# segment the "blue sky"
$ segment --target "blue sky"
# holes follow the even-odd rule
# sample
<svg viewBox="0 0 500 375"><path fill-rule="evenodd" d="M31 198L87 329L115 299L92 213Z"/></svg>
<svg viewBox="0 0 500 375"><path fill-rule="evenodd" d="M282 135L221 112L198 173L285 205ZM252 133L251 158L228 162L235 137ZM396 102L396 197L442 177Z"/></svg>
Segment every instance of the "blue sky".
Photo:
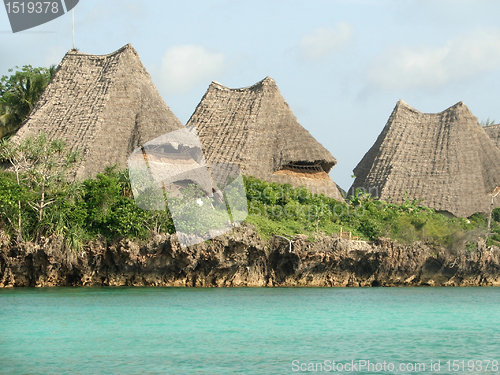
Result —
<svg viewBox="0 0 500 375"><path fill-rule="evenodd" d="M182 122L186 123L213 79L231 88L249 86L267 76L272 77L301 124L339 160L330 175L344 189L349 189L353 169L372 145L383 128L397 101L401 99L422 112L440 112L460 101L464 102L481 121L488 119L500 122L499 90L500 74L500 2L493 0L252 0L191 0L179 1L157 0L81 0L75 11L75 46L83 53L108 54L128 43L133 45L167 104ZM8 74L8 69L18 65L46 66L58 63L72 46L71 15L66 15L33 29L12 34L5 11L0 10L0 75Z"/></svg>

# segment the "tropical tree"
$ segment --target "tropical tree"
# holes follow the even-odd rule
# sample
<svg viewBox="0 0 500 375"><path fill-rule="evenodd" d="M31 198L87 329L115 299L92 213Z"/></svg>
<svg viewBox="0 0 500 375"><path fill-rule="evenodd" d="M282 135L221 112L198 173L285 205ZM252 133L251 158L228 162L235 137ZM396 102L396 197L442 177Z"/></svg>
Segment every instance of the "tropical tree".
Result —
<svg viewBox="0 0 500 375"><path fill-rule="evenodd" d="M33 108L57 69L54 65L48 68L34 68L30 65L26 65L10 76L2 76L0 79L0 139L16 131L27 117ZM8 69L11 72L15 69Z"/></svg>
<svg viewBox="0 0 500 375"><path fill-rule="evenodd" d="M17 189L22 189L21 178L21 171L28 167L27 153L23 151L25 147L21 145L16 145L10 142L6 139L0 139L0 162L7 162L11 165L16 178ZM23 242L22 231L22 216L21 199L18 195L17 204L17 224L15 227L11 221L11 223L15 229L17 236L17 242ZM10 194L15 189L9 188L7 183L3 183L3 188L7 188ZM3 211L6 211L5 207Z"/></svg>
<svg viewBox="0 0 500 375"><path fill-rule="evenodd" d="M482 125L480 126L486 127L484 126L489 126L495 124L495 120L490 120L489 118L486 120L482 120L480 124Z"/></svg>
<svg viewBox="0 0 500 375"><path fill-rule="evenodd" d="M36 194L36 199L28 203L38 214L38 221L42 221L44 209L55 202L55 197L50 197L51 190L56 190L66 183L66 175L68 170L79 161L79 153L68 150L64 142L60 140L50 140L43 134L35 138L28 138L20 145L21 151L26 154L27 161L26 176L26 183L29 189Z"/></svg>
<svg viewBox="0 0 500 375"><path fill-rule="evenodd" d="M38 226L42 223L46 208L66 198L62 195L68 193L67 189L66 177L68 170L80 160L78 152L69 151L62 140L49 140L46 135L42 134L35 138L26 138L18 144L4 140L0 143L0 159L9 162L16 177L16 182L18 186L26 190L27 201L24 203L36 212ZM21 214L21 200L17 199L18 219L16 229L18 241L23 241L21 233L23 225Z"/></svg>

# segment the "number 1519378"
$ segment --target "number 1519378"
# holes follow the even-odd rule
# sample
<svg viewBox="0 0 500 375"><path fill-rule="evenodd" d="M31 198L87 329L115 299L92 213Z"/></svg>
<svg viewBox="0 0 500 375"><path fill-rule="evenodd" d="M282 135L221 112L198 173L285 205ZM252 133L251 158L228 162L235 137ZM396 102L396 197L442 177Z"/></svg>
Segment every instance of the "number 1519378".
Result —
<svg viewBox="0 0 500 375"><path fill-rule="evenodd" d="M59 12L59 6L58 2L35 2L31 1L27 2L23 1L8 2L5 4L8 13L38 13L36 14L44 13L48 13L50 12L55 14Z"/></svg>

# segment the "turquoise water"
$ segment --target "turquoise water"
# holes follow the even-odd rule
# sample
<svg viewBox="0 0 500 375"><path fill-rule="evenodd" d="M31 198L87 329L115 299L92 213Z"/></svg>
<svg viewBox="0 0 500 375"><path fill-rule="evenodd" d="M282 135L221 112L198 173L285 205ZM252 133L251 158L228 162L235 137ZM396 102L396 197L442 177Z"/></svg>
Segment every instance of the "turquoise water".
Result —
<svg viewBox="0 0 500 375"><path fill-rule="evenodd" d="M151 288L27 288L0 291L0 374L289 374L314 369L326 372L341 364L336 373L399 373L431 373L431 360L436 374L500 374L500 370L491 361L500 361L500 288L239 288L217 289ZM418 371L418 362L426 365ZM458 364L459 370L453 371L453 366Z"/></svg>

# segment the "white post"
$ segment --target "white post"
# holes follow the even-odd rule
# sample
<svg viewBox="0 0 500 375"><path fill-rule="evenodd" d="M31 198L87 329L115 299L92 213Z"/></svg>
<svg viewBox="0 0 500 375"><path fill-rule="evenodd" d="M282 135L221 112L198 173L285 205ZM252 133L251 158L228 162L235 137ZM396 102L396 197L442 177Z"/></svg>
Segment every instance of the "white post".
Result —
<svg viewBox="0 0 500 375"><path fill-rule="evenodd" d="M73 45L73 49L75 49L75 39L74 22L75 24L74 17L74 4L71 5L73 5L72 12L72 33Z"/></svg>

